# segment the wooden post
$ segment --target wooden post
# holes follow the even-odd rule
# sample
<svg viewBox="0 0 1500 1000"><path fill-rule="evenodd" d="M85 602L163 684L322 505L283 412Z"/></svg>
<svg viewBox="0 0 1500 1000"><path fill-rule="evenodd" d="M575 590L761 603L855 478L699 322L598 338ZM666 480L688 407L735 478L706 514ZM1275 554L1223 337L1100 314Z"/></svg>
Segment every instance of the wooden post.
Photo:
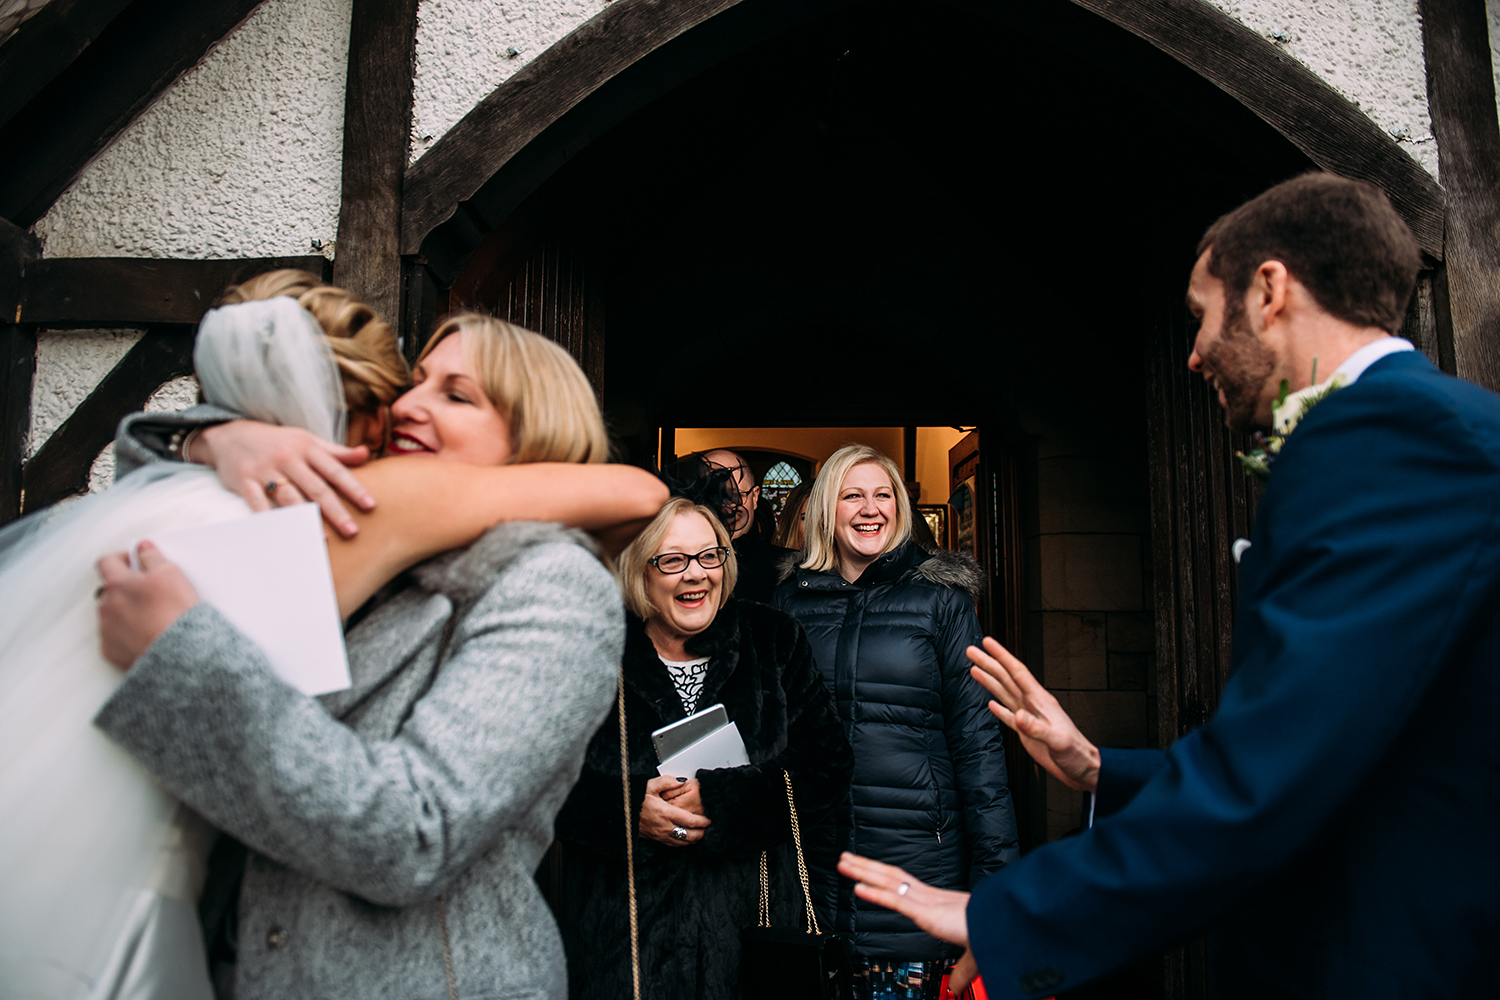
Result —
<svg viewBox="0 0 1500 1000"><path fill-rule="evenodd" d="M22 465L30 423L30 401L35 365L35 336L17 323L25 267L39 255L37 241L27 231L0 219L0 525L19 516L21 507Z"/></svg>
<svg viewBox="0 0 1500 1000"><path fill-rule="evenodd" d="M333 281L364 300L393 325L401 319L402 266L398 249L403 178L407 161L412 104L417 0L354 0L350 33L350 48L346 89L341 203L336 246Z"/></svg>
<svg viewBox="0 0 1500 1000"><path fill-rule="evenodd" d="M1431 119L1438 145L1441 179L1447 191L1445 260L1447 303L1452 329L1453 354L1457 375L1500 392L1500 127L1484 0L1421 0L1421 9Z"/></svg>

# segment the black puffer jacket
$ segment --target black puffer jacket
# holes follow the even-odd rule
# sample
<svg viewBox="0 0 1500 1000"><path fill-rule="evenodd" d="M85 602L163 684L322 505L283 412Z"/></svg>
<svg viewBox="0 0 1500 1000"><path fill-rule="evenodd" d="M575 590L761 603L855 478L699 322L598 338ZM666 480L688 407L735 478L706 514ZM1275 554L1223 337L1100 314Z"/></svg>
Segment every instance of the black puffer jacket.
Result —
<svg viewBox="0 0 1500 1000"><path fill-rule="evenodd" d="M750 765L699 772L701 799L710 824L703 841L686 847L666 846L637 835L634 844L644 998L648 1000L732 1000L739 997L740 929L757 922L759 853L769 851L772 926L803 927L805 909L795 861L782 768L791 775L802 826L824 819L848 794L853 757L802 630L790 617L763 605L730 599L707 630L687 641L690 655L711 657L698 705L723 704L745 742ZM579 998L630 997L631 991L618 713L613 711L589 744L582 773L557 819L555 836L566 845L559 916L568 958L570 997ZM687 713L640 620L629 615L623 664L631 778L631 815L638 818L648 779L656 777L657 758L649 733Z"/></svg>
<svg viewBox="0 0 1500 1000"><path fill-rule="evenodd" d="M982 639L973 605L982 577L973 562L945 550L931 555L909 541L874 562L853 585L836 572L813 572L799 568L777 590L772 602L803 624L856 756L851 802L810 834L821 908L835 907L837 932L849 937L857 954L927 961L956 954L955 950L918 930L909 919L854 897L851 882L831 871L837 850L847 850L898 866L929 884L965 891L1019 855L999 722L987 710L988 695L969 677L965 647Z"/></svg>

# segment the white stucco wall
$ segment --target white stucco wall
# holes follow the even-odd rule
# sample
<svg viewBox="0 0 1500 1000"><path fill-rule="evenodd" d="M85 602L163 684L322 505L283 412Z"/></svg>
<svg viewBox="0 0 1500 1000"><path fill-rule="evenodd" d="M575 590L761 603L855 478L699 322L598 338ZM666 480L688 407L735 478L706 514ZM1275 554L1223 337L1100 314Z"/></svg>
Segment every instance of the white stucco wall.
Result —
<svg viewBox="0 0 1500 1000"><path fill-rule="evenodd" d="M483 98L541 52L608 5L602 0L422 0L418 9L417 52L410 159L416 160Z"/></svg>
<svg viewBox="0 0 1500 1000"><path fill-rule="evenodd" d="M1486 5L1492 66L1494 72L1497 96L1497 114L1500 114L1500 0L1488 0Z"/></svg>
<svg viewBox="0 0 1500 1000"><path fill-rule="evenodd" d="M1395 139L1435 178L1438 173L1438 157L1427 104L1425 61L1417 0L1211 0L1216 6L1270 40L1330 84ZM1488 0L1493 11L1496 0Z"/></svg>
<svg viewBox="0 0 1500 1000"><path fill-rule="evenodd" d="M336 231L340 185L344 96L351 0L268 0L99 154L35 227L46 257L103 256L226 258L305 254L316 244L332 244Z"/></svg>

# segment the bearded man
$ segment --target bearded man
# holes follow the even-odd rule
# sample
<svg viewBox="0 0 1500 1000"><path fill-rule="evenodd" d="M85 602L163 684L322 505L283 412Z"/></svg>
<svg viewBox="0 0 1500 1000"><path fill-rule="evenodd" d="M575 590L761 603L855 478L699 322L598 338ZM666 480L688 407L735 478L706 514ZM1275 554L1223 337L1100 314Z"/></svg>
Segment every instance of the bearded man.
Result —
<svg viewBox="0 0 1500 1000"><path fill-rule="evenodd" d="M1084 834L1039 848L980 885L970 898L916 884L898 870L847 855L841 867L864 897L906 913L937 936L968 945L991 997L1040 997L1077 986L1194 933L1210 931L1212 986L1223 997L1391 998L1489 996L1500 978L1500 662L1500 397L1441 373L1393 332L1399 328L1420 262L1415 240L1381 193L1371 185L1313 173L1279 185L1216 222L1204 236L1188 288L1188 306L1201 323L1189 365L1215 386L1230 428L1275 425L1284 431L1240 566L1232 674L1214 718L1164 751L1101 750L1088 741L1022 664L992 640L970 653L976 676L998 699L991 706L1043 767L1073 788L1094 793L1094 824ZM1328 383L1312 390L1313 366Z"/></svg>

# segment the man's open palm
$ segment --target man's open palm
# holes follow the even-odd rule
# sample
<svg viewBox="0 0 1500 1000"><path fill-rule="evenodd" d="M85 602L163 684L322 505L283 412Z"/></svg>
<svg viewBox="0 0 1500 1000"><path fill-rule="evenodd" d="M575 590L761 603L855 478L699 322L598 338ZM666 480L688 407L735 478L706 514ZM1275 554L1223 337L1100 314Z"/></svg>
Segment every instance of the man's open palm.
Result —
<svg viewBox="0 0 1500 1000"><path fill-rule="evenodd" d="M1018 734L1027 752L1050 773L1072 789L1093 792L1097 784L1100 757L1097 748L1084 737L1054 697L1038 683L1027 667L993 638L985 637L982 648L971 646L965 651L972 662L971 675L996 699L989 704L990 710L1006 725Z"/></svg>

